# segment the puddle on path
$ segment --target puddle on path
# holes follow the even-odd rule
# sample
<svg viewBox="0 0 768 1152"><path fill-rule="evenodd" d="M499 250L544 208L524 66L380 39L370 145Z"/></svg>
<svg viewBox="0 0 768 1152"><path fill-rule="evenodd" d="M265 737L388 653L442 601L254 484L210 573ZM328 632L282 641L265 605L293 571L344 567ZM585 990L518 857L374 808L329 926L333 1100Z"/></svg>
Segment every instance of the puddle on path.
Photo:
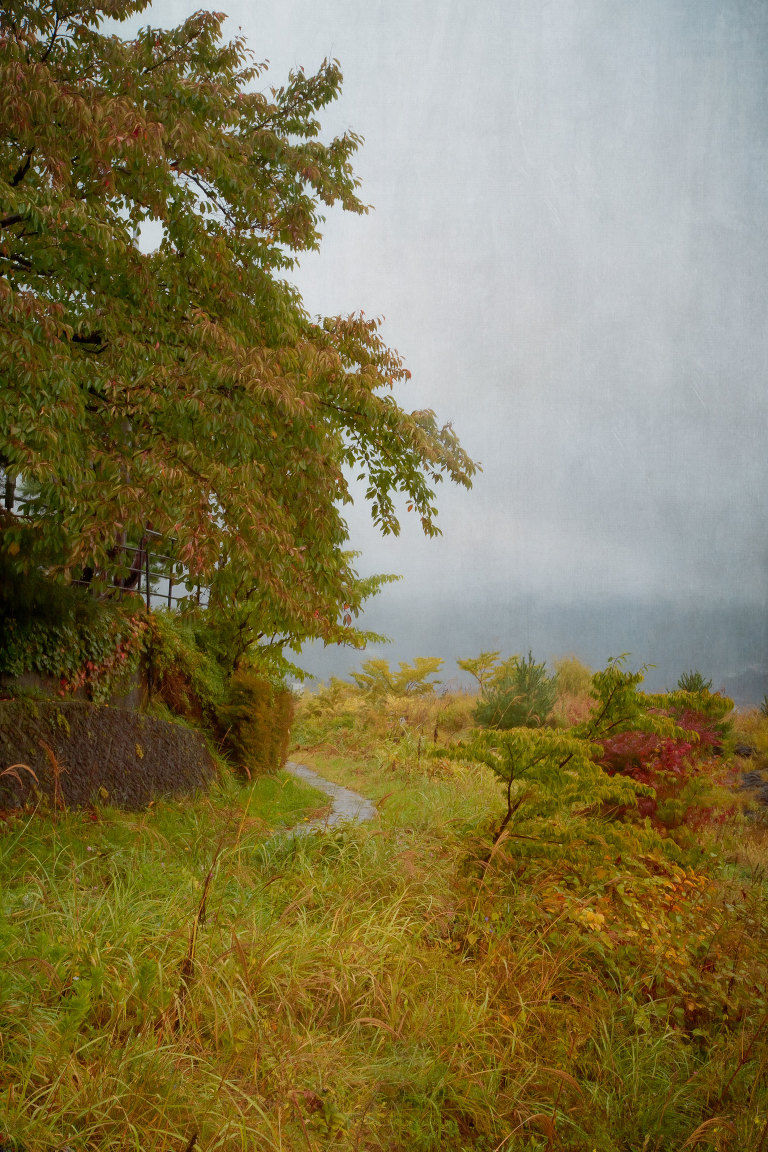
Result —
<svg viewBox="0 0 768 1152"><path fill-rule="evenodd" d="M295 826L290 832L300 834L335 825L345 821L364 821L372 819L377 813L375 806L367 799L358 793L329 781L308 767L292 762L287 762L284 769L294 776L329 796L332 802L332 810L328 816Z"/></svg>

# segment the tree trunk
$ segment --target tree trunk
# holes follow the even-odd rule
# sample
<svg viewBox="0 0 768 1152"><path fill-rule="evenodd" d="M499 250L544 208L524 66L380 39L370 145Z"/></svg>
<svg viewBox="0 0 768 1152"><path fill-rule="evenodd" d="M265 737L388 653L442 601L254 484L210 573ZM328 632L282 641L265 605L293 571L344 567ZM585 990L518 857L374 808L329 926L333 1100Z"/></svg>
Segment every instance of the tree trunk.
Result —
<svg viewBox="0 0 768 1152"><path fill-rule="evenodd" d="M13 511L15 500L16 477L6 472L4 494L4 507L9 512Z"/></svg>

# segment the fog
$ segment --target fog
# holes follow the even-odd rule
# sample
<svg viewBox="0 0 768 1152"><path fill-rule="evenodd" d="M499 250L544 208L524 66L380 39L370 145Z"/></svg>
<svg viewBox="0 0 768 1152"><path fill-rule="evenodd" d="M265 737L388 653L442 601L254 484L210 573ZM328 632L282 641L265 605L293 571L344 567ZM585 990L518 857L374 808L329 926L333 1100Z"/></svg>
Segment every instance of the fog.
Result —
<svg viewBox="0 0 768 1152"><path fill-rule="evenodd" d="M414 379L397 397L408 408L434 407L483 467L472 492L440 490L442 539L428 542L408 523L399 539L378 537L360 500L347 516L361 572L398 572L404 577L373 601L361 624L392 636L391 659L440 654L448 663L489 646L548 658L573 651L592 664L629 650L633 664L651 661L660 687L694 665L750 703L768 691L766 640L766 363L768 359L768 5L756 0L478 0L393 0L365 5L346 0L272 0L254 5L231 1L227 11L260 58L272 62L266 83L281 84L291 66L314 70L326 56L339 58L345 77L343 97L324 117L329 132L351 128L366 137L356 167L373 212L362 218L329 213L321 251L304 259L295 277L310 312L383 315L385 338L404 355ZM358 653L311 648L304 665L317 675L342 674L361 660ZM159 0L139 22L175 23L195 7Z"/></svg>

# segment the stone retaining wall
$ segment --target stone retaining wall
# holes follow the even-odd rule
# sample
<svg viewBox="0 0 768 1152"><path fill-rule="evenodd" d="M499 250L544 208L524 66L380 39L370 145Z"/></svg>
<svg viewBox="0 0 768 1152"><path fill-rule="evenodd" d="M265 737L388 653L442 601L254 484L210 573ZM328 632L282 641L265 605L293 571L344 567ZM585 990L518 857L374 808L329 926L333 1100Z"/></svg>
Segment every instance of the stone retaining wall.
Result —
<svg viewBox="0 0 768 1152"><path fill-rule="evenodd" d="M215 776L215 765L202 737L191 729L130 710L80 701L37 701L18 699L0 701L0 773L18 763L33 770L38 782L24 767L0 776L0 808L14 807L32 801L42 793L51 805L63 803L67 807L80 807L96 801L134 810L142 808L159 796L178 796L206 788Z"/></svg>

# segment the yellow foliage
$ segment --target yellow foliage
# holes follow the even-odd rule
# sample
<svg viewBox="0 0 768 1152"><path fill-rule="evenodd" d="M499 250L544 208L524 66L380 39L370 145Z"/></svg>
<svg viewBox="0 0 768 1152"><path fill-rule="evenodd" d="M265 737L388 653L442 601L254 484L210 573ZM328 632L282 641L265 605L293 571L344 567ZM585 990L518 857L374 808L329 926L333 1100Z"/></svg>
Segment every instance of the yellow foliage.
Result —
<svg viewBox="0 0 768 1152"><path fill-rule="evenodd" d="M294 700L291 692L283 688L276 688L253 669L240 669L232 678L230 689L230 701L219 709L219 722L226 732L225 741L236 756L240 767L250 776L278 771L286 761L294 710Z"/></svg>
<svg viewBox="0 0 768 1152"><path fill-rule="evenodd" d="M559 695L563 696L578 697L589 693L593 673L591 669L574 655L570 655L555 660L556 682Z"/></svg>

